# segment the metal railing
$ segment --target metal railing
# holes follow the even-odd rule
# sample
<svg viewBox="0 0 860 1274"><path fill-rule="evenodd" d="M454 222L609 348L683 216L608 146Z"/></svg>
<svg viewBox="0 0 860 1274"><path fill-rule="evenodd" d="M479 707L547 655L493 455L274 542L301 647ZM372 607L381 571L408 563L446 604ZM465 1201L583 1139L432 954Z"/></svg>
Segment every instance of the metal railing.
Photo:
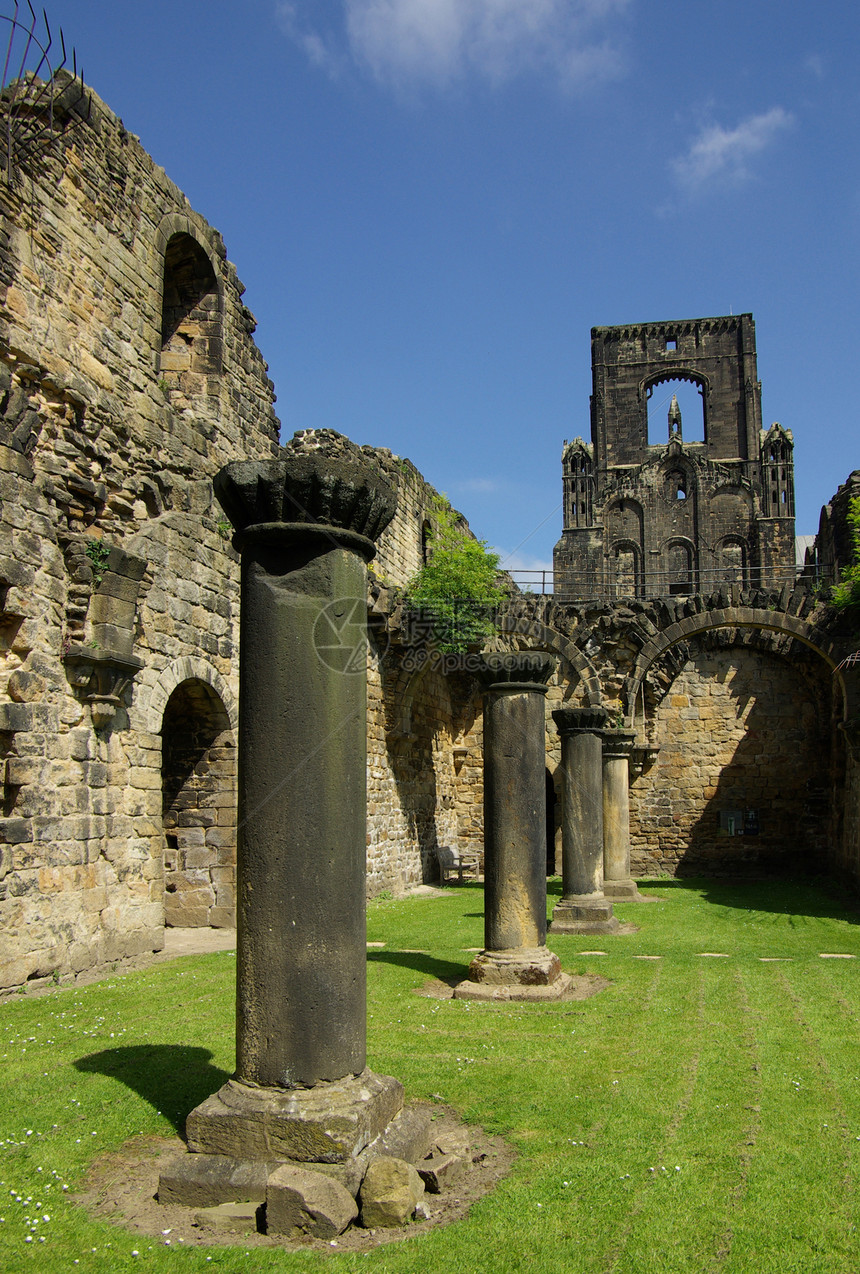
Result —
<svg viewBox="0 0 860 1274"><path fill-rule="evenodd" d="M831 573L811 565L766 569L755 567L696 570L685 573L666 571L641 572L634 575L628 571L614 579L599 579L596 572L564 572L556 590L556 573L551 570L513 570L507 573L522 592L568 599L593 599L650 598L712 593L722 588L736 586L742 591L778 592L787 584L793 588L800 579L807 580L811 589L832 581Z"/></svg>

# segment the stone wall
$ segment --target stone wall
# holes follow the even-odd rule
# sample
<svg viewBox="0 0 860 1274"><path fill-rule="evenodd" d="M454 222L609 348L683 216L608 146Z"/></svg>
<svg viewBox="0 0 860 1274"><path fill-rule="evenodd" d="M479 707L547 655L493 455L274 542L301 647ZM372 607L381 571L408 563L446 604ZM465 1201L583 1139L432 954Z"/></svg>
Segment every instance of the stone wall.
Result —
<svg viewBox="0 0 860 1274"><path fill-rule="evenodd" d="M659 706L649 730L650 740L659 750L655 763L632 783L630 797L631 859L634 875L686 872L732 872L753 869L823 871L829 848L827 801L829 782L830 701L827 668L815 666L796 652L793 662L740 644L723 646L702 641L687 660Z"/></svg>
<svg viewBox="0 0 860 1274"><path fill-rule="evenodd" d="M205 921L224 920L231 905L235 821L231 750L235 726L238 563L212 492L212 477L228 459L271 456L279 431L266 367L252 337L254 323L222 241L104 104L93 96L89 122L73 127L59 108L56 146L0 187L0 641L0 737L5 783L0 835L0 987L71 973L161 947L165 914L165 832L186 843L167 858L176 894L208 877ZM190 759L168 746L165 776L172 801L162 795L162 733L169 696L184 686L173 706L173 725L202 748L191 785L176 783ZM217 709L221 728L203 747L197 710L203 702L201 686Z"/></svg>

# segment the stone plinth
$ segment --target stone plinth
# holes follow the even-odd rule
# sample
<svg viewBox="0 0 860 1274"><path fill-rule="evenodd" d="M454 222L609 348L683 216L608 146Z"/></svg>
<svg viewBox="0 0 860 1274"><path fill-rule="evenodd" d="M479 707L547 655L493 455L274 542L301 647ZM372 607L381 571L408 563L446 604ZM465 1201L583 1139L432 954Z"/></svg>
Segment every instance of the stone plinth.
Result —
<svg viewBox="0 0 860 1274"><path fill-rule="evenodd" d="M597 933L618 931L619 925L604 894L603 784L602 769L603 732L608 714L603 708L558 709L552 715L562 740L562 861L563 895L553 911L550 933Z"/></svg>
<svg viewBox="0 0 860 1274"><path fill-rule="evenodd" d="M232 1080L191 1112L185 1125L189 1150L196 1153L264 1161L292 1161L341 1165L357 1155L380 1135L400 1111L403 1103L403 1087L397 1080L366 1071L361 1075L307 1089L286 1090L253 1088Z"/></svg>
<svg viewBox="0 0 860 1274"><path fill-rule="evenodd" d="M237 1006L237 1061L235 1077L192 1112L187 1121L189 1151L234 1160L343 1164L356 1158L399 1113L404 1098L400 1083L366 1070L366 980L365 875L366 813L366 563L374 554L374 541L394 514L396 497L351 443L341 438L333 455L318 447L271 462L239 462L219 473L215 488L235 527L242 568L238 793Z"/></svg>
<svg viewBox="0 0 860 1274"><path fill-rule="evenodd" d="M484 688L483 725L484 740L485 950L471 962L468 979L455 988L455 998L490 999L556 999L567 992L570 980L562 971L557 957L546 948L546 866L544 696L556 661L540 651L484 655L479 676Z"/></svg>
<svg viewBox="0 0 860 1274"><path fill-rule="evenodd" d="M604 895L611 899L639 900L640 896L635 882L630 875L629 795L629 759L635 743L635 733L620 730L606 729L603 734L603 838L604 852Z"/></svg>

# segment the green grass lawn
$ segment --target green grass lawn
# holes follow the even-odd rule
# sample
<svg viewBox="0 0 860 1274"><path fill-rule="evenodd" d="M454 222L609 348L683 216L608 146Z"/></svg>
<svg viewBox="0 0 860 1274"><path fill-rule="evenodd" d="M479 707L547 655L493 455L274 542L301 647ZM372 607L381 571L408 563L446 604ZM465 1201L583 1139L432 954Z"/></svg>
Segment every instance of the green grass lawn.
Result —
<svg viewBox="0 0 860 1274"><path fill-rule="evenodd" d="M661 902L617 905L618 917L640 925L636 935L550 939L567 972L604 974L612 986L587 1001L535 1006L442 1001L414 994L428 978L462 974L482 937L482 892L476 885L448 889L442 897L371 903L367 938L387 945L369 950L368 1064L403 1081L409 1097L441 1100L510 1141L519 1153L511 1174L466 1217L465 1221L360 1255L215 1248L180 1250L94 1221L68 1200L93 1159L137 1134L166 1134L181 1127L188 1110L222 1083L233 1065L233 953L188 958L84 987L0 1005L0 1269L41 1271L366 1270L381 1274L553 1271L611 1274L746 1272L753 1274L857 1274L860 1165L860 927L858 914L817 885L658 881L643 887ZM822 953L853 955L859 959L823 959ZM560 888L551 881L550 907Z"/></svg>

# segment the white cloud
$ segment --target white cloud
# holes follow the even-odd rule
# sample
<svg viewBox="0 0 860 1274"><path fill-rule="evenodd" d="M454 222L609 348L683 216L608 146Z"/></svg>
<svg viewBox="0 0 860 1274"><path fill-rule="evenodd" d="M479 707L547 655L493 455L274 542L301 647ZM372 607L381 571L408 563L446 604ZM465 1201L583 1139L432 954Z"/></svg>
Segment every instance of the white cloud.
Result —
<svg viewBox="0 0 860 1274"><path fill-rule="evenodd" d="M529 71L552 74L565 90L579 90L622 73L622 58L606 28L633 0L339 0L344 28L339 36L322 32L305 14L312 12L313 0L284 0L277 6L282 27L314 63L330 69L343 61L337 46L344 47L350 58L380 81L404 90L421 84L443 87L471 74L496 85Z"/></svg>
<svg viewBox="0 0 860 1274"><path fill-rule="evenodd" d="M719 180L736 184L749 178L752 174L750 162L768 148L780 134L792 125L793 117L781 107L775 107L767 111L744 120L733 129L726 129L716 124L703 129L685 154L672 162L672 169L679 184L691 194Z"/></svg>
<svg viewBox="0 0 860 1274"><path fill-rule="evenodd" d="M279 0L276 9L276 16L282 30L303 52L311 64L323 70L334 80L341 74L345 60L343 54L338 52L337 43L328 33L322 34L306 21L297 0Z"/></svg>
<svg viewBox="0 0 860 1274"><path fill-rule="evenodd" d="M531 577L531 586L540 592L542 583L541 576L543 572L550 573L553 569L553 563L545 558L520 552L516 550L509 552L498 548L493 551L498 552L501 559L500 566L504 571L528 572Z"/></svg>

